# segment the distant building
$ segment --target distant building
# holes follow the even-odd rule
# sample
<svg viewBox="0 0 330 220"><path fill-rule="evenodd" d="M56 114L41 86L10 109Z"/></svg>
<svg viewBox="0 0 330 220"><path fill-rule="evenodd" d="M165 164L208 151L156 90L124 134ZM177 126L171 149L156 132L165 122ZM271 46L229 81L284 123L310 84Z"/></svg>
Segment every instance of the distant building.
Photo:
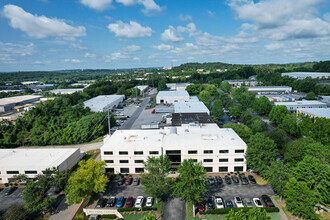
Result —
<svg viewBox="0 0 330 220"><path fill-rule="evenodd" d="M174 105L174 113L205 113L210 114L210 112L208 108L207 108L203 102L199 101L200 102L175 102Z"/></svg>
<svg viewBox="0 0 330 220"><path fill-rule="evenodd" d="M282 77L287 76L293 78L300 79L298 80L304 79L308 77L315 78L328 78L330 77L330 73L320 72L290 72L286 73L281 73Z"/></svg>
<svg viewBox="0 0 330 220"><path fill-rule="evenodd" d="M58 94L63 94L61 95L66 94L72 94L76 92L81 92L85 89L83 88L77 88L75 89L58 89L50 90L51 93Z"/></svg>
<svg viewBox="0 0 330 220"><path fill-rule="evenodd" d="M325 118L330 119L330 108L314 108L310 109L297 109L297 115L299 116L301 114L307 115L314 118L315 117L321 117Z"/></svg>
<svg viewBox="0 0 330 220"><path fill-rule="evenodd" d="M321 96L321 97L320 101L326 103L329 108L330 106L330 96Z"/></svg>
<svg viewBox="0 0 330 220"><path fill-rule="evenodd" d="M123 95L101 95L103 96L98 96L88 100L84 102L84 106L85 108L88 107L91 109L91 112L105 112L111 110L119 105L125 98L125 96Z"/></svg>
<svg viewBox="0 0 330 220"><path fill-rule="evenodd" d="M26 149L18 148L14 149L0 149L0 183L5 183L9 182L11 178L15 175L24 174L30 179L36 178L38 174L42 174L42 172L48 168L56 167L60 171L70 169L79 161L81 157L79 148L59 148L39 149L41 148L36 149L28 148Z"/></svg>
<svg viewBox="0 0 330 220"><path fill-rule="evenodd" d="M277 105L281 105L286 106L289 111L294 112L298 110L296 109L303 109L320 108L327 108L327 104L319 101L315 101L301 100L303 101L287 102L277 102L273 103L277 106Z"/></svg>
<svg viewBox="0 0 330 220"><path fill-rule="evenodd" d="M166 85L170 90L171 91L182 91L186 90L186 87L192 84L190 83L166 83Z"/></svg>
<svg viewBox="0 0 330 220"><path fill-rule="evenodd" d="M25 81L20 83L23 85L27 85L36 84L40 83L40 81Z"/></svg>
<svg viewBox="0 0 330 220"><path fill-rule="evenodd" d="M0 99L0 112L3 112L12 110L16 105L32 103L33 102L39 101L42 96L34 95L24 95L22 96L17 96L4 98Z"/></svg>
<svg viewBox="0 0 330 220"><path fill-rule="evenodd" d="M163 67L163 70L171 70L173 68L171 67Z"/></svg>
<svg viewBox="0 0 330 220"><path fill-rule="evenodd" d="M147 160L148 156L153 156L158 157L167 154L172 163L172 169L177 169L182 162L186 159L191 159L197 162L202 162L204 169L208 172L233 172L235 171L246 172L246 166L245 155L247 147L246 143L237 135L233 129L227 128L220 128L215 124L195 124L184 124L180 126L167 127L159 130L116 130L113 135L106 139L101 149L101 159L106 162L105 172L124 173L144 173L144 167L143 162Z"/></svg>
<svg viewBox="0 0 330 220"><path fill-rule="evenodd" d="M161 91L157 94L156 99L156 103L159 104L172 104L176 102L182 102L189 101L190 97L187 91Z"/></svg>
<svg viewBox="0 0 330 220"><path fill-rule="evenodd" d="M138 95L142 95L148 90L149 86L147 85L140 85L133 87L136 88L140 90L140 94Z"/></svg>
<svg viewBox="0 0 330 220"><path fill-rule="evenodd" d="M264 94L281 93L291 93L292 91L292 87L284 86L255 86L253 87L248 87L248 91L250 91L259 94Z"/></svg>
<svg viewBox="0 0 330 220"><path fill-rule="evenodd" d="M239 87L243 85L248 86L256 86L258 83L258 81L254 80L225 80L223 81L227 82L231 85L235 87Z"/></svg>

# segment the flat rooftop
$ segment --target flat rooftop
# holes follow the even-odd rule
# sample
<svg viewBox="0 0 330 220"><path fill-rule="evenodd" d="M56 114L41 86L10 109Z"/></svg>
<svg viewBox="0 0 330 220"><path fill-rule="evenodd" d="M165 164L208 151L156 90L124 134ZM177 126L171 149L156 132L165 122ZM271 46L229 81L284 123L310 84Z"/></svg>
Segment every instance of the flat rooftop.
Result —
<svg viewBox="0 0 330 220"><path fill-rule="evenodd" d="M79 149L77 148L64 148L58 149L60 148L35 149L31 148L27 149L19 149L0 149L0 167L2 168L6 167L11 168L15 168L19 169L20 168L33 169L33 168L37 169L51 167L55 167L59 165Z"/></svg>
<svg viewBox="0 0 330 220"><path fill-rule="evenodd" d="M184 90L185 91L161 91L156 95L162 97L168 96L172 97L170 96L189 96L189 93L188 92Z"/></svg>
<svg viewBox="0 0 330 220"><path fill-rule="evenodd" d="M313 100L301 100L303 101L287 102L274 102L275 105L293 105L297 106L302 105L327 105L324 103L319 101Z"/></svg>
<svg viewBox="0 0 330 220"><path fill-rule="evenodd" d="M205 113L173 113L172 116L172 126L180 126L183 124L195 123L197 124L214 123L212 119L209 114Z"/></svg>
<svg viewBox="0 0 330 220"><path fill-rule="evenodd" d="M329 119L330 117L330 108L312 108L310 109L298 109L298 111L302 112L300 113L304 113L304 112L312 114L319 117L323 117Z"/></svg>
<svg viewBox="0 0 330 220"><path fill-rule="evenodd" d="M50 90L50 92L55 93L68 93L81 92L85 89L83 88L78 88L76 89L58 89Z"/></svg>
<svg viewBox="0 0 330 220"><path fill-rule="evenodd" d="M286 86L256 86L254 87L246 87L249 89L255 89L253 90L262 89L292 89L292 87Z"/></svg>
<svg viewBox="0 0 330 220"><path fill-rule="evenodd" d="M193 101L195 102L175 102L174 105L174 113L188 113L207 112L208 114L209 110L205 105L203 102L197 101Z"/></svg>
<svg viewBox="0 0 330 220"><path fill-rule="evenodd" d="M118 100L118 99L122 99L126 96L122 95L101 95L88 100L84 102L84 105L89 107L100 108L104 107Z"/></svg>
<svg viewBox="0 0 330 220"><path fill-rule="evenodd" d="M0 99L0 105L17 104L24 102L26 102L30 100L41 98L42 98L42 96L36 95L24 95L22 96L17 96L4 98Z"/></svg>

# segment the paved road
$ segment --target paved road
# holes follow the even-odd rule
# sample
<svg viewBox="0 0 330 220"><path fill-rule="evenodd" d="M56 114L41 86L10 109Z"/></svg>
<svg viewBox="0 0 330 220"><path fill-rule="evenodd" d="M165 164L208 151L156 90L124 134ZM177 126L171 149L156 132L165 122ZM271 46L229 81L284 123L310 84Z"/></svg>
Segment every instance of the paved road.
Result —
<svg viewBox="0 0 330 220"><path fill-rule="evenodd" d="M131 129L131 128L135 121L140 115L141 113L144 109L148 103L150 99L149 97L146 97L141 104L141 106L137 108L137 109L127 121L126 119L126 122L118 129L123 130Z"/></svg>
<svg viewBox="0 0 330 220"><path fill-rule="evenodd" d="M74 216L78 209L79 209L80 205L81 204L77 204L70 206L68 205L67 200L65 197L61 202L60 204L53 215L52 214L48 220L69 220L73 219Z"/></svg>
<svg viewBox="0 0 330 220"><path fill-rule="evenodd" d="M178 198L169 197L168 200L163 202L163 208L162 219L171 220L185 220L186 218L186 203L185 201Z"/></svg>
<svg viewBox="0 0 330 220"><path fill-rule="evenodd" d="M19 148L80 148L81 151L86 152L88 151L100 149L103 144L103 141L98 142L85 144L81 144L67 145L56 145L38 146L22 146Z"/></svg>

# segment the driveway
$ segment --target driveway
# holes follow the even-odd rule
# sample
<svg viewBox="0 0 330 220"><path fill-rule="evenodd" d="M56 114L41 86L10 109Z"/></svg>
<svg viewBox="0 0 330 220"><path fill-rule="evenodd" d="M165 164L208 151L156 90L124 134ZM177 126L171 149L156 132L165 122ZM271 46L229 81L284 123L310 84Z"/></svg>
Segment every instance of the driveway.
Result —
<svg viewBox="0 0 330 220"><path fill-rule="evenodd" d="M123 130L131 129L131 128L135 121L140 115L143 110L144 110L150 99L149 97L146 97L141 104L132 115L128 120L126 120L124 124L118 129Z"/></svg>
<svg viewBox="0 0 330 220"><path fill-rule="evenodd" d="M163 208L162 219L171 220L185 220L186 218L186 203L185 201L178 198L175 198L171 197L164 201L163 202Z"/></svg>

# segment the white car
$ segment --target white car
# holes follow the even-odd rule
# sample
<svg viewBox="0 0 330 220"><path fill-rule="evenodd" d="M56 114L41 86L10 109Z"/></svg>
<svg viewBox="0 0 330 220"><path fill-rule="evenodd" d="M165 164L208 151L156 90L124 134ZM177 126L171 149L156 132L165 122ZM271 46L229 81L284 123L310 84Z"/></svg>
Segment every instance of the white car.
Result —
<svg viewBox="0 0 330 220"><path fill-rule="evenodd" d="M152 207L153 203L153 197L147 197L146 204L147 207Z"/></svg>
<svg viewBox="0 0 330 220"><path fill-rule="evenodd" d="M144 197L142 196L138 196L135 203L135 207L138 208L142 208L143 203L144 199Z"/></svg>
<svg viewBox="0 0 330 220"><path fill-rule="evenodd" d="M224 207L223 201L221 197L216 197L215 200L215 204L217 209L223 209Z"/></svg>
<svg viewBox="0 0 330 220"><path fill-rule="evenodd" d="M253 201L256 207L263 207L263 206L259 198L253 198Z"/></svg>
<svg viewBox="0 0 330 220"><path fill-rule="evenodd" d="M244 206L241 198L239 197L235 197L234 199L235 205L236 203L237 208L243 208Z"/></svg>

